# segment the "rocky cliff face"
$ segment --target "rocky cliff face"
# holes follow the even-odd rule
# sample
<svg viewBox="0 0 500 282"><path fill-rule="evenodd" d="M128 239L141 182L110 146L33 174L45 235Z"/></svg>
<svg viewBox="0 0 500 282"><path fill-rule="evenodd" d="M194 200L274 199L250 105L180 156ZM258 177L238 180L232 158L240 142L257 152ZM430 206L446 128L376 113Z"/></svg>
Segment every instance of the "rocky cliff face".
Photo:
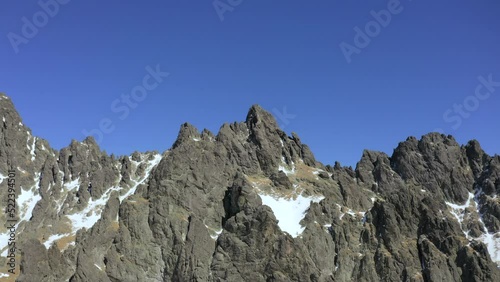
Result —
<svg viewBox="0 0 500 282"><path fill-rule="evenodd" d="M308 147L294 134L290 137L278 127L272 115L255 105L251 108L244 122L223 125L217 135L205 130L201 132L189 124L182 125L177 140L170 149L162 154L156 152L136 153L126 157L107 156L91 138L78 142L74 141L66 148L55 152L45 140L33 136L21 120L9 98L0 95L0 115L3 119L0 131L0 197L3 207L7 206L8 170L15 170L17 187L16 274L9 273L7 263L9 231L7 225L0 227L0 281L169 281L500 281L500 207L497 195L500 191L500 156L487 156L476 140L462 147L450 136L431 133L418 140L412 137L400 143L391 157L381 152L365 151L356 168L324 165L316 161ZM89 181L93 184L92 194L87 191ZM1 214L0 220L7 222L7 214Z"/></svg>

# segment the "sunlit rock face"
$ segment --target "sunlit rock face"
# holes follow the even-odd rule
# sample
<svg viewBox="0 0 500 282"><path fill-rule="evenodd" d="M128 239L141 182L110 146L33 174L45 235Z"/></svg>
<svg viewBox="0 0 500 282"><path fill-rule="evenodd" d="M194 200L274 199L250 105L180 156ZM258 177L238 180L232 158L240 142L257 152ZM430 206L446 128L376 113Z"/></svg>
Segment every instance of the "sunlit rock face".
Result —
<svg viewBox="0 0 500 282"><path fill-rule="evenodd" d="M181 125L178 137L171 149L163 153L147 152L117 157L103 152L91 137L81 142L75 141L59 151L52 149L47 141L32 135L6 95L0 95L0 195L3 207L7 207L9 172L14 170L16 183L16 274L9 273L8 261L10 232L8 224L0 226L0 278L21 281L352 281L500 281L500 207L497 195L500 191L500 157L487 155L476 140L460 146L451 136L431 133L419 139L412 137L400 143L391 156L380 152L364 151L356 168L320 164L295 132L290 137L279 128L273 116L257 105L251 107L244 121L224 124L216 135L207 130L200 131L188 123ZM7 224L8 214L1 213L0 219Z"/></svg>

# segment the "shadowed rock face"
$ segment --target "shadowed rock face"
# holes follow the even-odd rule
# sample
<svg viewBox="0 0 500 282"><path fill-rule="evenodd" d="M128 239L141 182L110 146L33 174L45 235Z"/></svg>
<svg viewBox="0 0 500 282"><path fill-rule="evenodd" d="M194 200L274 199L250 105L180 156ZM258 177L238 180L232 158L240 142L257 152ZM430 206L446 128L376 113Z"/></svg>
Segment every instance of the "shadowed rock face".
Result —
<svg viewBox="0 0 500 282"><path fill-rule="evenodd" d="M487 156L476 140L462 147L452 137L433 133L418 139L411 137L399 144L392 155L366 150L354 170L336 163L332 166L320 164L295 133L289 136L279 128L273 116L258 106L252 106L244 122L223 125L216 136L207 130L200 132L190 124L183 124L172 148L160 155L156 152L138 153L121 157L110 156L100 150L92 137L80 142L74 141L60 151L53 150L45 140L34 137L24 125L8 97L0 95L0 178L2 187L6 187L7 170L13 169L17 172L18 192L18 262L22 266L18 281L324 281L500 281L498 266L500 262L500 237L500 206L496 195L500 192L500 156ZM6 189L1 188L0 196L6 206ZM92 195L86 190L89 181L93 184ZM0 264L5 266L5 255L1 255ZM8 231L2 225L0 235ZM7 274L7 269L0 267L0 272Z"/></svg>

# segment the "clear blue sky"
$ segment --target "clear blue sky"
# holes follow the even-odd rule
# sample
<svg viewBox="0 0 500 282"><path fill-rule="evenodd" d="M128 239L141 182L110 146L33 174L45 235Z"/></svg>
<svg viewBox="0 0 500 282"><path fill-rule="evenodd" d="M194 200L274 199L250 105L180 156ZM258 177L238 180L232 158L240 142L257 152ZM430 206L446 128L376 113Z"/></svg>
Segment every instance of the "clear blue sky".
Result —
<svg viewBox="0 0 500 282"><path fill-rule="evenodd" d="M492 0L468 1L417 1L403 0L398 4L392 1L278 1L222 0L218 2L219 14L211 1L78 1L58 0L67 4L48 5L49 16L36 1L2 1L0 11L0 91L12 97L25 122L36 135L47 139L56 150L68 145L72 139L84 140L82 131L98 128L101 121L106 118L112 131L104 135L100 146L109 153L128 154L135 150L165 150L171 146L182 123L188 121L201 130L207 128L216 133L224 122L243 121L250 106L256 103L271 111L286 112L295 117L279 121L287 133L294 131L311 147L318 159L327 165L339 160L343 165L355 165L365 148L389 153L408 136L417 137L440 128L446 133L454 135L460 143L477 138L489 154L500 153L499 130L500 110L500 2ZM144 100L132 105L119 100L122 94L139 93L145 77L149 89ZM158 64L161 71L171 73L160 84L148 76L147 65L154 69ZM482 87L477 77L482 76L488 81L489 74L494 82ZM371 11L381 12L380 23L374 24ZM340 45L350 47L349 63ZM367 27L371 35L357 35L356 26L365 33ZM368 36L369 42L363 42L363 36Z"/></svg>

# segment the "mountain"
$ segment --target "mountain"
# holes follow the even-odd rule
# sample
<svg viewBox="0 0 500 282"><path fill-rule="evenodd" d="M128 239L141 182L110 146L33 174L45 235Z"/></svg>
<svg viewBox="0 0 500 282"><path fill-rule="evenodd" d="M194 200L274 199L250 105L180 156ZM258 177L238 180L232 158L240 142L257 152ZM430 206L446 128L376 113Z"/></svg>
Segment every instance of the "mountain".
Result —
<svg viewBox="0 0 500 282"><path fill-rule="evenodd" d="M15 178L16 212L0 214L0 219L7 224L0 226L0 281L194 281L500 281L500 207L497 195L500 191L500 157L487 155L476 140L460 146L452 136L430 133L418 139L411 137L399 144L391 156L378 152L365 150L355 169L338 164L322 165L294 132L291 137L279 128L273 116L257 105L251 107L244 122L224 124L216 135L207 130L199 131L188 123L181 125L177 140L167 152L140 152L118 157L102 152L92 137L80 142L75 141L59 151L52 149L47 141L32 135L7 96L0 94L0 114L2 121L0 132L0 198L4 207L9 207L9 182ZM15 236L16 250L9 244ZM91 181L92 193L86 189Z"/></svg>

